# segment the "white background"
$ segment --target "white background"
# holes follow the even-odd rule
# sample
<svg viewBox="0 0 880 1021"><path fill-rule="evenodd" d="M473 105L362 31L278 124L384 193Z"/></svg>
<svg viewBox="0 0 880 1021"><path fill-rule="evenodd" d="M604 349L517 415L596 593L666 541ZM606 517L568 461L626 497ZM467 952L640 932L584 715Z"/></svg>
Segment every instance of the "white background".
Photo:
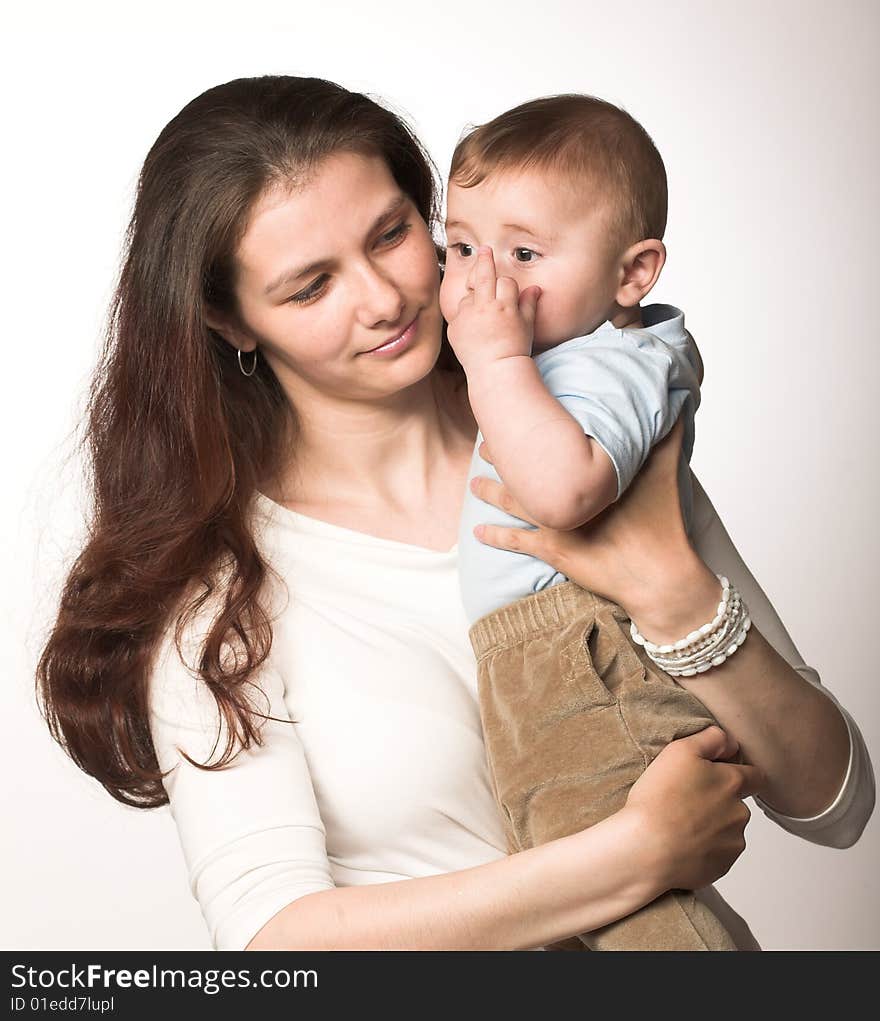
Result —
<svg viewBox="0 0 880 1021"><path fill-rule="evenodd" d="M652 298L683 306L707 364L694 465L748 563L771 597L804 655L859 721L876 761L880 758L877 654L878 332L871 303L876 292L880 6L870 0L610 3L585 0L342 3L153 3L147 5L82 3L13 16L0 55L3 103L2 358L5 497L2 504L3 754L2 946L8 948L207 947L168 809L146 812L124 808L78 771L49 738L33 698L33 669L63 574L82 528L81 464L73 443L140 163L161 127L196 93L231 78L267 73L315 74L382 97L412 120L443 171L461 129L530 97L562 91L588 91L623 105L645 124L664 156L670 180L669 263ZM767 948L880 948L879 823L873 819L858 846L844 851L816 847L775 829L756 809L747 852L718 886Z"/></svg>

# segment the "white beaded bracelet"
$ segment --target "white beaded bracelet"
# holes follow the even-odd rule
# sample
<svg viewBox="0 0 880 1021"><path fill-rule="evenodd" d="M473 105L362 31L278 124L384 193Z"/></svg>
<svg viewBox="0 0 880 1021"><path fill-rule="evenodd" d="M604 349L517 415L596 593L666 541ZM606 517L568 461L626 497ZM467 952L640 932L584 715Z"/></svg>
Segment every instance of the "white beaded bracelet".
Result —
<svg viewBox="0 0 880 1021"><path fill-rule="evenodd" d="M672 676L694 676L721 665L742 646L751 626L748 610L735 587L723 576L717 575L722 587L722 597L713 620L673 643L658 645L646 640L639 632L633 621L630 626L631 635L635 643L644 647L647 655L656 665Z"/></svg>

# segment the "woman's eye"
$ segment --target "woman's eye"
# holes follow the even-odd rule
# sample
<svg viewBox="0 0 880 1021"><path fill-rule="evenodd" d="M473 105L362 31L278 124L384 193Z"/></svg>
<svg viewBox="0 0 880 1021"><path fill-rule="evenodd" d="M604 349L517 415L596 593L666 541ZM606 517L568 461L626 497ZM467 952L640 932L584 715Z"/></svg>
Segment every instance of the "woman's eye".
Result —
<svg viewBox="0 0 880 1021"><path fill-rule="evenodd" d="M462 258L470 258L474 253L474 246L467 243L457 243L450 246L453 249L457 250L459 254Z"/></svg>
<svg viewBox="0 0 880 1021"><path fill-rule="evenodd" d="M323 292L329 279L326 274L324 274L311 283L309 286L293 295L287 300L289 303L304 304L319 297Z"/></svg>
<svg viewBox="0 0 880 1021"><path fill-rule="evenodd" d="M330 278L324 273L303 290L298 292L287 299L287 303L306 304L317 299L326 289ZM378 237L378 244L386 246L392 246L401 242L412 229L412 223L402 223Z"/></svg>
<svg viewBox="0 0 880 1021"><path fill-rule="evenodd" d="M532 250L527 248L520 247L514 249L514 256L517 262L528 263L535 261L538 257L537 253Z"/></svg>
<svg viewBox="0 0 880 1021"><path fill-rule="evenodd" d="M413 224L407 223L401 223L391 230L387 232L380 237L380 242L386 244L392 244L403 239L411 230Z"/></svg>

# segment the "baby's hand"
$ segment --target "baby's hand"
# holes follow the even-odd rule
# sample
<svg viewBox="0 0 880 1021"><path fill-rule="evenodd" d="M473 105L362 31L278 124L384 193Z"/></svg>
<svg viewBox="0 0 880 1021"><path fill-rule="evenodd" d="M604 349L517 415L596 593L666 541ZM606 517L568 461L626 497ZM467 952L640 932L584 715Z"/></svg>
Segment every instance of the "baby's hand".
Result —
<svg viewBox="0 0 880 1021"><path fill-rule="evenodd" d="M529 287L520 294L516 282L510 277L497 278L491 247L482 246L478 251L473 287L460 302L456 316L449 324L448 337L457 357L469 376L494 362L513 356L529 356L531 352L537 301L541 291L537 286Z"/></svg>

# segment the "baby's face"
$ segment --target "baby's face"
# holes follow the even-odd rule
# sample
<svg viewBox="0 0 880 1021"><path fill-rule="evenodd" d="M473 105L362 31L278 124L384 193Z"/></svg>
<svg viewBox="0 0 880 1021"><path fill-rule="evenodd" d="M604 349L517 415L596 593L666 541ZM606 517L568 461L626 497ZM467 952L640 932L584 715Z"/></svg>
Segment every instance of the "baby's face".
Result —
<svg viewBox="0 0 880 1021"><path fill-rule="evenodd" d="M621 249L612 241L606 204L590 201L590 188L572 186L563 176L536 169L495 172L475 187L465 188L449 182L446 220L447 248L446 270L440 293L441 309L446 320L454 319L460 302L471 286L478 245L491 246L498 276L513 277L521 291L534 283L542 287L535 324L534 353L592 331L613 314L619 279Z"/></svg>

